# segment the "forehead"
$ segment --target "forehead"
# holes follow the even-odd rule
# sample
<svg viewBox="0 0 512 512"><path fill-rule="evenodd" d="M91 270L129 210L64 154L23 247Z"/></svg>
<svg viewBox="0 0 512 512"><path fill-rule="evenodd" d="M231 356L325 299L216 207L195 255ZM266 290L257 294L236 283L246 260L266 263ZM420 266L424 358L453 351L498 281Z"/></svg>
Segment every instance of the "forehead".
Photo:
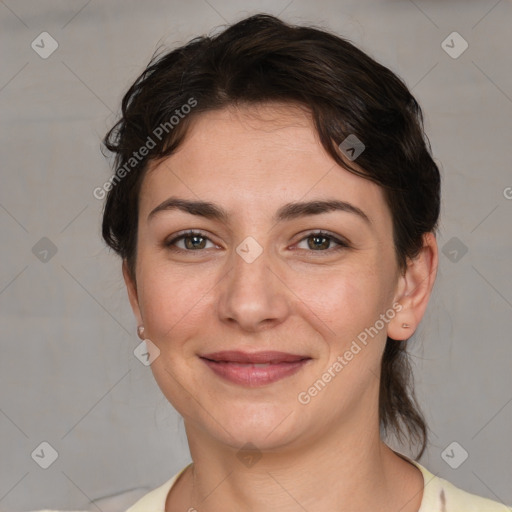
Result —
<svg viewBox="0 0 512 512"><path fill-rule="evenodd" d="M176 152L162 160L150 164L142 185L140 207L141 215L148 214L151 209L171 195L214 202L239 216L252 215L263 209L270 215L282 204L292 201L302 201L326 197L349 201L366 212L371 219L390 221L382 190L379 186L340 167L325 150L320 142L309 113L301 107L279 104L261 104L237 108L229 107L200 114L192 122L184 140Z"/></svg>

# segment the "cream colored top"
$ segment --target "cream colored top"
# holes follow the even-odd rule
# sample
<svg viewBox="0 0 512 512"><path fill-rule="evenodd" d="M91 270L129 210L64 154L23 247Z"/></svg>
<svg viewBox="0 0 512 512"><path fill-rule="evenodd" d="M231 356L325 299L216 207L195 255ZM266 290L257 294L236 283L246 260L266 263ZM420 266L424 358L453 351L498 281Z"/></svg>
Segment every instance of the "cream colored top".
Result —
<svg viewBox="0 0 512 512"><path fill-rule="evenodd" d="M455 486L448 481L433 474L422 465L402 454L396 453L419 468L423 475L424 481L424 488L422 500L418 512L512 512L512 508L495 501L469 493ZM188 466L187 466L162 485L156 488L141 498L125 512L165 512L165 504L168 493L178 478Z"/></svg>
<svg viewBox="0 0 512 512"><path fill-rule="evenodd" d="M423 496L418 512L512 512L512 507L500 503L465 491L456 487L448 481L433 474L422 465L402 454L394 452L399 456L418 467L423 474L424 482ZM188 465L163 484L149 492L124 512L165 512L165 504L169 491ZM36 512L64 512L55 510L41 510Z"/></svg>

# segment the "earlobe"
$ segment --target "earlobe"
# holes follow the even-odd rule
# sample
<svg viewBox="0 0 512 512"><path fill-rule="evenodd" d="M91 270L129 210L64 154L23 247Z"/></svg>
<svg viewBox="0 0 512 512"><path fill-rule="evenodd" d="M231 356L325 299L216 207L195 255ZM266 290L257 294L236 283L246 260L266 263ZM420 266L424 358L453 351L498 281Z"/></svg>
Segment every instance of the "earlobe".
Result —
<svg viewBox="0 0 512 512"><path fill-rule="evenodd" d="M133 278L131 277L126 260L123 260L122 269L123 276L127 290L128 295L132 310L137 320L138 325L142 324L142 318L140 312L137 290L136 285Z"/></svg>
<svg viewBox="0 0 512 512"><path fill-rule="evenodd" d="M397 340L404 340L411 337L425 313L437 273L438 259L438 249L434 233L426 233L423 237L423 246L417 257L409 261L405 273L400 276L395 301L401 304L402 308L388 324L388 337Z"/></svg>

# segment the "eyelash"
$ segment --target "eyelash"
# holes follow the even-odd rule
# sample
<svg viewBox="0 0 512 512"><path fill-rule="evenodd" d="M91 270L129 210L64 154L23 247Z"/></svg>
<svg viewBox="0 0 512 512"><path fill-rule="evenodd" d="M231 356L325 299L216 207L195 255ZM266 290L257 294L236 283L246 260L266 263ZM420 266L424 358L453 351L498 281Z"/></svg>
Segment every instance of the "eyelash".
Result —
<svg viewBox="0 0 512 512"><path fill-rule="evenodd" d="M309 233L296 243L299 243L313 236L326 238L335 243L338 244L338 247L322 250L314 250L304 249L307 251L313 253L327 253L336 252L350 247L349 244L325 231L320 230ZM198 236L207 240L212 241L202 233L198 231L190 230L184 233L183 233L164 243L165 247L166 247L173 251L190 253L203 251L204 249L191 250L178 248L172 246L178 241L189 237Z"/></svg>

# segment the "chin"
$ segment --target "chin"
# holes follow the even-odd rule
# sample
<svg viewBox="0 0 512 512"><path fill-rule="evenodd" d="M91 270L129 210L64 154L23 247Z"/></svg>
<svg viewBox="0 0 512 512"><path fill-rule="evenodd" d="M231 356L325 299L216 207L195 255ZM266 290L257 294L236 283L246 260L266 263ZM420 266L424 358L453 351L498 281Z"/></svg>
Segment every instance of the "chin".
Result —
<svg viewBox="0 0 512 512"><path fill-rule="evenodd" d="M280 404L272 405L264 405L239 408L231 407L222 415L223 419L217 414L216 419L220 424L212 425L216 431L211 433L220 440L238 450L249 442L260 450L275 450L293 441L301 430L297 422L297 414L292 408L288 410Z"/></svg>

